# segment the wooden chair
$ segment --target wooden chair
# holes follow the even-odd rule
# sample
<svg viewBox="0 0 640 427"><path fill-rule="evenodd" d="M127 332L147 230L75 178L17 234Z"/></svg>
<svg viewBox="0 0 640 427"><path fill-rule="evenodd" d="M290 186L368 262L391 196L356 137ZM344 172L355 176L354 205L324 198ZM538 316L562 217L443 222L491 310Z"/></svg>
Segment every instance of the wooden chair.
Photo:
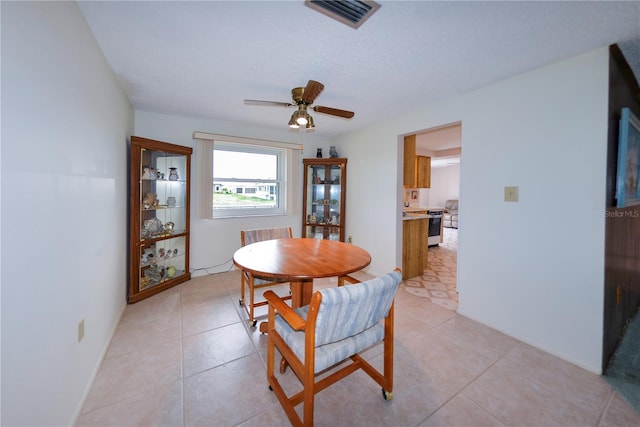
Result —
<svg viewBox="0 0 640 427"><path fill-rule="evenodd" d="M288 282L286 281L279 281L275 279L256 276L247 271L243 270L241 276L241 297L238 303L246 308L250 324L255 327L257 322L254 315L254 311L255 307L267 305L267 301L255 301L255 290ZM241 230L241 245L244 246L249 244L267 240L289 238L293 238L291 228L280 228ZM245 287L248 287L249 300L247 304L245 296ZM283 297L283 299L291 299L290 295Z"/></svg>
<svg viewBox="0 0 640 427"><path fill-rule="evenodd" d="M269 387L274 392L293 426L313 426L314 395L360 368L382 387L383 399L388 400L392 399L393 379L393 304L395 295L402 278L400 270L396 269L386 275L357 284L325 289L313 293L309 306L293 309L270 290L263 293L269 304L268 321L267 376ZM287 396L274 373L275 359L275 349L277 349L302 383L303 390L291 396ZM380 341L384 342L384 353L383 372L379 372L358 354ZM316 382L317 375L348 359L350 363ZM303 420L298 415L294 407L303 402Z"/></svg>

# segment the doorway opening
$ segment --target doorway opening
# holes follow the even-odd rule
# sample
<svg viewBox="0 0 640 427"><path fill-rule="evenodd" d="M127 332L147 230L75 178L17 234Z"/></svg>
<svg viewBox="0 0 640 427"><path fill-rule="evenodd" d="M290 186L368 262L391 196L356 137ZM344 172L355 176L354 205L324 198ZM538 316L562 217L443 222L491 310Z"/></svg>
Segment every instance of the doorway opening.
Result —
<svg viewBox="0 0 640 427"><path fill-rule="evenodd" d="M416 156L430 157L430 188L405 188L405 209L431 211L439 211L443 212L440 242L429 241L427 266L422 275L405 280L405 289L412 294L431 299L431 301L447 309L458 310L457 270L458 228L457 216L453 227L450 222L445 221L444 216L447 212L445 206L452 200L459 201L460 187L461 121L415 132L415 146Z"/></svg>

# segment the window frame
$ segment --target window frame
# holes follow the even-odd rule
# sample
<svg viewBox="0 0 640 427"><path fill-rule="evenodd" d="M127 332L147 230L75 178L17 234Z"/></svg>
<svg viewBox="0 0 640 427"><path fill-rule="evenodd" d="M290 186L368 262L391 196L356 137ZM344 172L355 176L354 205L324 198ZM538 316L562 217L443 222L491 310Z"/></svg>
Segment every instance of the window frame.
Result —
<svg viewBox="0 0 640 427"><path fill-rule="evenodd" d="M286 150L282 148L252 145L220 140L216 140L213 145L211 160L212 164L212 186L215 187L215 180L221 180L239 183L245 182L268 183L277 183L278 187L277 202L277 207L265 208L248 207L240 208L216 208L213 204L213 191L211 198L212 219L262 216L271 216L286 215L287 206L286 187L287 183L286 176ZM275 155L277 159L277 175L276 179L250 179L226 177L216 177L213 166L215 150L258 154Z"/></svg>
<svg viewBox="0 0 640 427"><path fill-rule="evenodd" d="M193 131L193 138L196 142L196 169L197 175L194 201L196 209L193 211L199 219L212 220L217 220L229 218L247 218L268 216L295 215L300 214L300 208L302 188L301 177L301 159L304 145L293 143L209 133L198 131ZM262 212L250 212L258 209L246 209L237 216L214 216L213 207L213 165L214 143L222 142L261 147L279 148L283 149L285 154L283 163L284 171L284 212L279 214L266 214Z"/></svg>

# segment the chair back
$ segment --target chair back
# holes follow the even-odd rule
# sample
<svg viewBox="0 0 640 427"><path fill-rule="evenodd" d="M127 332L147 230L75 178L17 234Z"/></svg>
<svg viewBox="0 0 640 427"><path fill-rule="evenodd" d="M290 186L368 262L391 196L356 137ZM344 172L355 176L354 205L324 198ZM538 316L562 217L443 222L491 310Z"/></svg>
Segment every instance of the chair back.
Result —
<svg viewBox="0 0 640 427"><path fill-rule="evenodd" d="M316 319L315 342L316 346L338 341L356 335L378 323L387 316L402 278L401 273L394 271L359 284L325 289L319 291L322 295L321 303L319 307Z"/></svg>
<svg viewBox="0 0 640 427"><path fill-rule="evenodd" d="M262 241L287 238L292 238L292 231L290 227L283 227L279 228L260 229L246 230L241 230L241 242L242 246Z"/></svg>

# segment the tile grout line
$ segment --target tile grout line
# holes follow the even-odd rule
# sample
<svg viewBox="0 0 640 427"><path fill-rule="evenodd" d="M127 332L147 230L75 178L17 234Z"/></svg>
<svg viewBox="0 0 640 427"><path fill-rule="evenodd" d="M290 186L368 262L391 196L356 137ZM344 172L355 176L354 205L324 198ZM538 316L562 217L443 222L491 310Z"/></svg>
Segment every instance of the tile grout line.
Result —
<svg viewBox="0 0 640 427"><path fill-rule="evenodd" d="M602 410L599 416L596 426L601 427L605 416L608 412L611 404L613 400L614 394L615 392L613 388L611 388L607 401Z"/></svg>
<svg viewBox="0 0 640 427"><path fill-rule="evenodd" d="M483 405L472 398L468 396L462 394L468 387L495 366L499 362L509 355L513 350L517 348L520 344L519 343L515 345L501 356L499 357L484 370L461 388L456 394L455 396L461 395L471 401L478 406L484 411L489 414L494 418L504 425L508 425L508 422L503 420L496 414L495 414Z"/></svg>
<svg viewBox="0 0 640 427"><path fill-rule="evenodd" d="M180 297L179 299L180 309L180 349L181 371L180 377L181 379L181 389L182 423L183 427L186 425L186 417L185 396L186 390L185 392L184 361L184 332L183 325L184 321L183 316L183 297L182 288L178 288Z"/></svg>

